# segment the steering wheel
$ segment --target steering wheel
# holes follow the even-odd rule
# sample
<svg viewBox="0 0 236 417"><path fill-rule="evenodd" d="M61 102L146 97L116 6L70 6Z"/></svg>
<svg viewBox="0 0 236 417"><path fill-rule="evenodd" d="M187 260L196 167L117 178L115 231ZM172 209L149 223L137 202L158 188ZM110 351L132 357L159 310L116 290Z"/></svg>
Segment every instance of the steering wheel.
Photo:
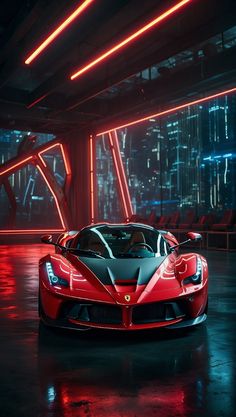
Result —
<svg viewBox="0 0 236 417"><path fill-rule="evenodd" d="M133 248L137 246L143 246L150 252L154 253L154 251L151 246L146 243L142 242L139 242L135 243L129 247L128 251L127 249L125 253L127 253L131 251L132 251Z"/></svg>

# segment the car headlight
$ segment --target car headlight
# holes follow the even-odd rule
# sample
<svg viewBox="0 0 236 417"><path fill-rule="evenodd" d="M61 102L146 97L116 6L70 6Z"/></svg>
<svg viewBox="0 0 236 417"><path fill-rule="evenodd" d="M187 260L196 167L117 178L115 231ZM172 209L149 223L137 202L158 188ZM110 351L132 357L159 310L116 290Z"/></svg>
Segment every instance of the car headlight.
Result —
<svg viewBox="0 0 236 417"><path fill-rule="evenodd" d="M66 287L70 286L69 285L69 282L65 279L59 277L55 275L53 270L52 265L50 262L46 262L46 268L48 277L50 284L54 286L59 285Z"/></svg>
<svg viewBox="0 0 236 417"><path fill-rule="evenodd" d="M202 279L202 264L200 259L198 256L197 260L197 264L196 273L193 275L184 279L183 282L184 285L189 284L194 284L196 285L201 283Z"/></svg>

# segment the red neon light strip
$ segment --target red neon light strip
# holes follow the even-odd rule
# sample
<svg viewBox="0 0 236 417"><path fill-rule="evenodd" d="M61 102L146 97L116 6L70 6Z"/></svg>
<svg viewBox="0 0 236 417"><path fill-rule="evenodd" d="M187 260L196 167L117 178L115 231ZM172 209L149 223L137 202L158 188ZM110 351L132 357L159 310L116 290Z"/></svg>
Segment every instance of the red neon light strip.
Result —
<svg viewBox="0 0 236 417"><path fill-rule="evenodd" d="M46 97L47 97L47 94L46 94L42 95L42 96L38 98L34 101L25 107L28 109L30 109L35 105L40 102Z"/></svg>
<svg viewBox="0 0 236 417"><path fill-rule="evenodd" d="M109 131L109 139L111 147L112 155L113 153L113 158L115 166L117 177L121 194L125 216L127 218L129 218L129 216L126 202L124 192L122 185L122 182L118 166L118 161L117 163L116 155L114 150L114 146L112 136L112 135Z"/></svg>
<svg viewBox="0 0 236 417"><path fill-rule="evenodd" d="M23 165L27 162L31 160L32 159L34 158L31 156L29 157L28 157L13 165L6 169L2 171L0 171L0 175L4 175L5 173L13 170L17 167Z"/></svg>
<svg viewBox="0 0 236 417"><path fill-rule="evenodd" d="M0 230L0 234L29 234L36 233L34 234L48 233L52 233L63 232L66 230L64 229L14 229L16 230L10 229L8 230L6 229L2 230Z"/></svg>
<svg viewBox="0 0 236 417"><path fill-rule="evenodd" d="M175 12L186 4L193 0L182 0L174 6L166 11L144 26L142 27L137 31L132 34L121 42L114 46L110 49L105 52L100 56L94 60L90 62L85 66L76 71L75 73L71 75L70 79L73 80L96 65L100 62L104 60L111 55L117 51L122 48L135 39L139 37L143 34Z"/></svg>
<svg viewBox="0 0 236 417"><path fill-rule="evenodd" d="M64 230L66 230L66 228L62 214L60 208L57 197L56 196L47 179L43 171L39 165L36 165L37 169L39 170L45 181L53 196L54 197L58 212L61 221L62 227L63 225Z"/></svg>
<svg viewBox="0 0 236 417"><path fill-rule="evenodd" d="M58 26L56 30L51 33L33 52L25 61L25 64L29 64L51 43L61 34L61 32L65 30L67 26L69 26L86 8L95 0L85 0L80 6L76 8L74 12L64 21Z"/></svg>
<svg viewBox="0 0 236 417"><path fill-rule="evenodd" d="M133 214L133 210L128 186L126 176L124 169L122 158L120 153L118 137L117 133L115 130L114 134L117 145L118 153L117 157L119 158L120 165L122 172L123 181L123 185L125 189L126 194L126 198L127 210L130 214L129 213L129 217Z"/></svg>
<svg viewBox="0 0 236 417"><path fill-rule="evenodd" d="M55 147L60 146L60 143L58 142L56 143L55 143L47 147L38 153L41 154L47 152L49 150L54 148Z"/></svg>
<svg viewBox="0 0 236 417"><path fill-rule="evenodd" d="M119 129L137 124L147 120L151 118L153 118L161 116L172 113L179 110L186 108L186 107L202 103L207 101L218 97L236 92L236 87L234 87L234 88L208 96L204 98L199 99L189 102L183 104L163 111L158 113L151 114L142 118L129 122L126 123L98 133L97 136L100 136L108 133L114 130L118 130Z"/></svg>
<svg viewBox="0 0 236 417"><path fill-rule="evenodd" d="M61 150L62 155L65 168L66 173L67 175L71 175L71 171L70 167L69 162L65 154L65 152L62 144L59 142L49 146L40 152L39 151L38 155L42 162L45 167L47 166L41 155L42 154L55 147L59 146Z"/></svg>
<svg viewBox="0 0 236 417"><path fill-rule="evenodd" d="M44 160L42 156L41 156L39 152L38 156L40 159L42 163L45 168L47 167L47 165Z"/></svg>
<svg viewBox="0 0 236 417"><path fill-rule="evenodd" d="M59 146L60 144L61 151L63 158L65 168L66 172L67 175L71 175L71 170L68 158L67 158L62 144L60 142Z"/></svg>
<svg viewBox="0 0 236 417"><path fill-rule="evenodd" d="M93 147L93 137L94 136L90 135L89 142L89 147L90 151L89 156L90 177L90 192L91 210L91 223L94 223L95 215L94 195L94 170Z"/></svg>

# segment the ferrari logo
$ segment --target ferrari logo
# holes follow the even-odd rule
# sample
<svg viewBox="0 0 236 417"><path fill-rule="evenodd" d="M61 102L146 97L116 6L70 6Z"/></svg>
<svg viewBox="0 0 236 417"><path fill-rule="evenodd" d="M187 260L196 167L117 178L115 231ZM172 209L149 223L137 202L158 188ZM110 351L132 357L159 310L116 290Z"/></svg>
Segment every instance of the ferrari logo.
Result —
<svg viewBox="0 0 236 417"><path fill-rule="evenodd" d="M128 294L124 296L125 300L128 302L129 302L131 298L130 295L129 296Z"/></svg>

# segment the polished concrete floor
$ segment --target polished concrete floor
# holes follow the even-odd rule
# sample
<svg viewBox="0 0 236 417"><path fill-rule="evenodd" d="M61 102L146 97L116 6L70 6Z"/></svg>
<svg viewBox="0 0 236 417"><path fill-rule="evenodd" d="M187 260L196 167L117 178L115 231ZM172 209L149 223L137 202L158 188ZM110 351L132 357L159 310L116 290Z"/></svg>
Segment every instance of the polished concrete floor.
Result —
<svg viewBox="0 0 236 417"><path fill-rule="evenodd" d="M37 313L38 270L37 265L38 259L52 249L39 244L0 246L0 417L125 417L162 416L235 417L236 403L235 390L236 370L236 254L223 252L203 252L209 261L210 281L209 314L206 324L189 331L179 333L167 331L130 334L91 331L80 333L61 331L50 331L39 324Z"/></svg>

